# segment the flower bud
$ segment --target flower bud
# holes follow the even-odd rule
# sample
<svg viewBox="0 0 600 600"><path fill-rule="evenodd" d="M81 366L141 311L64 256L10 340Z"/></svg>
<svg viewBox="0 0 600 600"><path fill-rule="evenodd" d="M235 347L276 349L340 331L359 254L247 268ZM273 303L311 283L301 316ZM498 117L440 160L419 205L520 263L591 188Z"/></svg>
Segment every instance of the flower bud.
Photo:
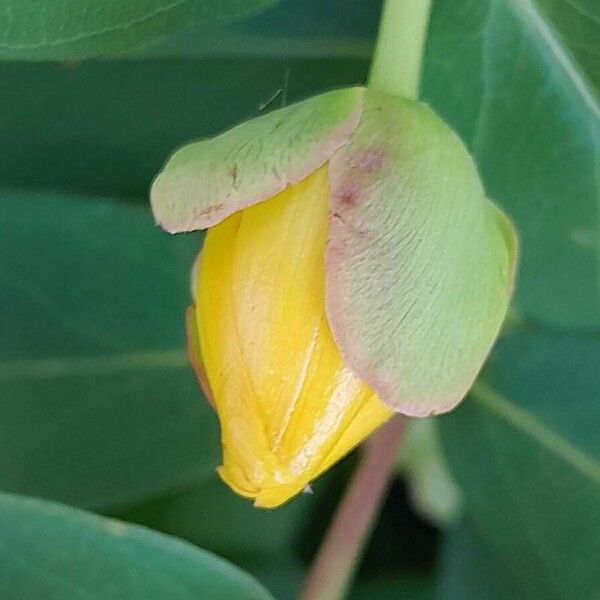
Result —
<svg viewBox="0 0 600 600"><path fill-rule="evenodd" d="M276 507L296 494L397 411L415 417L450 411L465 395L481 367L501 326L512 291L517 259L517 239L509 219L486 198L473 161L458 138L426 105L361 88L334 91L248 121L213 139L193 143L176 152L153 184L151 199L156 220L169 232L208 228L200 266L193 277L196 300L190 348L220 419L223 449L222 477L237 493L254 499L257 506Z"/></svg>

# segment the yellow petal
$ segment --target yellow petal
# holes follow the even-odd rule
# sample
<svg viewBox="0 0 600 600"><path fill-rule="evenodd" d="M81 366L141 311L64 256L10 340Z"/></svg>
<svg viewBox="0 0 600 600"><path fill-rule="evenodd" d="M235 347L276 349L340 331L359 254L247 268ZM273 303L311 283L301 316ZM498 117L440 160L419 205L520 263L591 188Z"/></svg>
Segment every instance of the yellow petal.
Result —
<svg viewBox="0 0 600 600"><path fill-rule="evenodd" d="M290 499L321 473L341 458L391 416L391 412L345 365L330 332L324 309L325 278L324 265L328 223L328 195L327 166L271 199L239 212L207 232L196 286L196 315L203 365L220 420L224 462L219 471L220 476L237 493L254 499L257 506L274 507Z"/></svg>

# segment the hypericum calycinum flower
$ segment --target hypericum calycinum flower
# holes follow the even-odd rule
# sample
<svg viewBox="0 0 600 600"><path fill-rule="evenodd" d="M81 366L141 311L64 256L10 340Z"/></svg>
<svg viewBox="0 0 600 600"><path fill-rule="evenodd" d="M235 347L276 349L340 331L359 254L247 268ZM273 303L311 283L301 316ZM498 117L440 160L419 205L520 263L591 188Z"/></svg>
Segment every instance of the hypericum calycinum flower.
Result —
<svg viewBox="0 0 600 600"><path fill-rule="evenodd" d="M222 477L237 493L254 499L257 506L273 507L285 502L353 448L396 411L419 417L448 411L462 399L477 374L497 334L507 308L515 273L516 239L510 222L485 196L471 158L453 132L424 105L357 87L331 92L246 122L211 140L193 143L176 152L153 184L152 205L157 221L170 233L210 227L193 283L196 298L191 337L207 388L220 418L223 453Z"/></svg>

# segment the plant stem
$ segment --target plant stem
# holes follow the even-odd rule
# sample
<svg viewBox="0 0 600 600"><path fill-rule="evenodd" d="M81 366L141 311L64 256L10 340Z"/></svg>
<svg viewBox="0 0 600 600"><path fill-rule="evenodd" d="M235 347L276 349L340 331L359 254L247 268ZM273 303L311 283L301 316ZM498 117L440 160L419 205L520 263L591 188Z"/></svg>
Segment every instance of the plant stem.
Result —
<svg viewBox="0 0 600 600"><path fill-rule="evenodd" d="M347 489L314 561L300 600L338 600L344 597L352 581L355 569L383 501L393 468L396 454L406 420L403 416L397 415L376 433L365 443L360 462Z"/></svg>
<svg viewBox="0 0 600 600"><path fill-rule="evenodd" d="M431 0L385 0L381 18L377 42L369 76L369 86L390 94L414 99L418 99L421 70L421 65L429 19Z"/></svg>

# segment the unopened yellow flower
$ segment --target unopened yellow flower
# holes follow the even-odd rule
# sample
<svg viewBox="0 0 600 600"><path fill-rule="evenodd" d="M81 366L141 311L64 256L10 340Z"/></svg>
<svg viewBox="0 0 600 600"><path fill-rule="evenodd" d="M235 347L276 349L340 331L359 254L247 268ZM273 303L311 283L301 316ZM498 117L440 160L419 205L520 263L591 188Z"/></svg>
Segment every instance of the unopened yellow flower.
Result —
<svg viewBox="0 0 600 600"><path fill-rule="evenodd" d="M203 366L220 421L223 450L223 466L218 469L220 475L237 493L255 499L256 506L273 507L287 501L390 417L392 413L345 364L333 339L325 313L325 250L328 228L328 183L324 167L269 200L236 213L207 232L196 283L196 314Z"/></svg>
<svg viewBox="0 0 600 600"><path fill-rule="evenodd" d="M170 233L209 228L194 280L195 306L191 321L191 350L206 391L219 414L223 452L222 478L238 493L253 499L258 506L274 507L288 500L385 422L394 410L415 417L450 411L462 399L478 372L502 323L512 289L516 258L516 240L510 221L486 198L472 160L455 134L428 108L416 102L358 88L330 92L242 124L213 139L190 144L176 152L152 186L152 206L157 221Z"/></svg>

